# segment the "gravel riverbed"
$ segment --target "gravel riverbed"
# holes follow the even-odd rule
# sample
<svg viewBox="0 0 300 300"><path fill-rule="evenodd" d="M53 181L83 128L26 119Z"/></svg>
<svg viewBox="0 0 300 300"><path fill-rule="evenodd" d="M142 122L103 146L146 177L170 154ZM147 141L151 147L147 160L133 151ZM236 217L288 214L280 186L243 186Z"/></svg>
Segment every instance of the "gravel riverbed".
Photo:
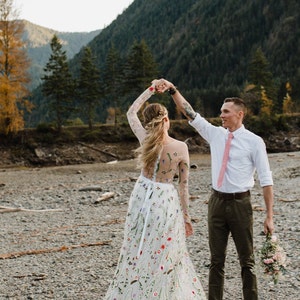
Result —
<svg viewBox="0 0 300 300"><path fill-rule="evenodd" d="M0 202L1 209L0 246L0 299L14 299L18 300L33 299L70 299L83 300L102 299L114 273L123 237L123 230L128 200L139 172L135 167L135 160L126 161L44 168L0 168ZM300 201L300 152L269 154L274 180L275 207L275 223L276 233L288 256L287 272L277 285L264 275L259 263L259 251L264 239L261 233L265 214L261 188L256 184L252 191L252 201L254 212L254 232L259 290L259 299L263 300L300 299L300 227L299 223ZM211 190L210 179L210 155L191 155L191 164L198 166L190 171L190 192L191 196L190 211L194 222L195 234L187 240L190 253L205 290L207 293L209 258L208 239L206 219L207 213L207 201ZM230 238L226 263L226 274L224 300L242 300L240 270L234 245ZM113 197L101 202L101 196L109 192L114 193ZM4 207L10 208L8 212L4 211ZM9 211L12 207L17 211Z"/></svg>

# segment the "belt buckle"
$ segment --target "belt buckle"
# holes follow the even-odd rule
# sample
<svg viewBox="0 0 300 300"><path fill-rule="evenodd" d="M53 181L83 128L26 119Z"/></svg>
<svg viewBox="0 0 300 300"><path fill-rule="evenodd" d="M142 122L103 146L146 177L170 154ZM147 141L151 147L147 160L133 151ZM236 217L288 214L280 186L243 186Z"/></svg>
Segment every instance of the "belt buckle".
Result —
<svg viewBox="0 0 300 300"><path fill-rule="evenodd" d="M235 194L237 193L221 193L221 197L225 200L235 200Z"/></svg>

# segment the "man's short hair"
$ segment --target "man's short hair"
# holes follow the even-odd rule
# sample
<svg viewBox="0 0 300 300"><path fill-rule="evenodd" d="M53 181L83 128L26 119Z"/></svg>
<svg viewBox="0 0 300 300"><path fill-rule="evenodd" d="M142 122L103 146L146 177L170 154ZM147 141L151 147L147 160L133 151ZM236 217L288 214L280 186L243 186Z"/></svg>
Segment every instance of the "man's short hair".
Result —
<svg viewBox="0 0 300 300"><path fill-rule="evenodd" d="M240 108L244 113L245 116L247 112L247 108L246 104L243 99L236 97L229 97L231 98L226 98L224 99L224 103L231 102L233 102L235 105L240 107Z"/></svg>

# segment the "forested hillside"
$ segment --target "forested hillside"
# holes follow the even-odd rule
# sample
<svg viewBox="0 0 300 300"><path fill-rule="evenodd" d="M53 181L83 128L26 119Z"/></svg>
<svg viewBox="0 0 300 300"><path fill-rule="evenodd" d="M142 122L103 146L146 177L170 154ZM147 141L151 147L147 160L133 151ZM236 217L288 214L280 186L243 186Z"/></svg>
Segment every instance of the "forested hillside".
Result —
<svg viewBox="0 0 300 300"><path fill-rule="evenodd" d="M74 55L78 53L82 47L86 45L89 42L97 35L102 31L98 30L90 32L75 32L71 33L67 32L59 32L55 30L43 27L32 23L25 20L21 20L24 24L24 31L23 38L26 43L27 55L31 62L30 68L29 70L31 81L30 85L31 89L37 87L41 82L41 77L43 74L43 69L49 58L50 54L50 41L55 33L62 41L64 45L65 50L69 59L72 59Z"/></svg>
<svg viewBox="0 0 300 300"><path fill-rule="evenodd" d="M243 93L248 84L263 85L259 82L252 82L253 77L249 76L249 66L256 58L258 48L264 56L261 60L268 69L268 77L272 83L272 88L268 96L280 112L283 100L288 92L299 110L300 93L300 2L295 0L281 0L273 1L247 0L243 1L227 0L179 0L175 1L161 0L135 0L123 13L88 44L95 56L97 66L101 71L105 70L108 55L112 48L125 60L133 44L144 40L152 54L158 66L158 75L173 81L196 108L200 108L208 116L214 116L218 114L221 101L227 96L237 96ZM83 53L81 50L70 62L70 67L75 77L78 76L79 68ZM133 100L122 94L120 88L117 100L125 107ZM102 112L111 106L114 100L107 96L102 96ZM41 100L41 94L37 91L39 97L33 98L37 108ZM106 86L105 78L102 78L102 86ZM285 89L288 81L290 90Z"/></svg>

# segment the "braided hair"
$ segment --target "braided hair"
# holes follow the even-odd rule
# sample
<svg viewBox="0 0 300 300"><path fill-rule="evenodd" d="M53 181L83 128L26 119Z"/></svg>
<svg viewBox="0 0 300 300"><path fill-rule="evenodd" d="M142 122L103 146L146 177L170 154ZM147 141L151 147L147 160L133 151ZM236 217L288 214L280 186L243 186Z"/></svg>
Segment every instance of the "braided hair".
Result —
<svg viewBox="0 0 300 300"><path fill-rule="evenodd" d="M138 167L145 168L143 169L149 170L153 167L161 150L163 146L164 132L164 121L168 114L166 107L158 103L152 103L145 108L143 112L144 124L146 131L146 136L142 144L136 151L138 154Z"/></svg>

